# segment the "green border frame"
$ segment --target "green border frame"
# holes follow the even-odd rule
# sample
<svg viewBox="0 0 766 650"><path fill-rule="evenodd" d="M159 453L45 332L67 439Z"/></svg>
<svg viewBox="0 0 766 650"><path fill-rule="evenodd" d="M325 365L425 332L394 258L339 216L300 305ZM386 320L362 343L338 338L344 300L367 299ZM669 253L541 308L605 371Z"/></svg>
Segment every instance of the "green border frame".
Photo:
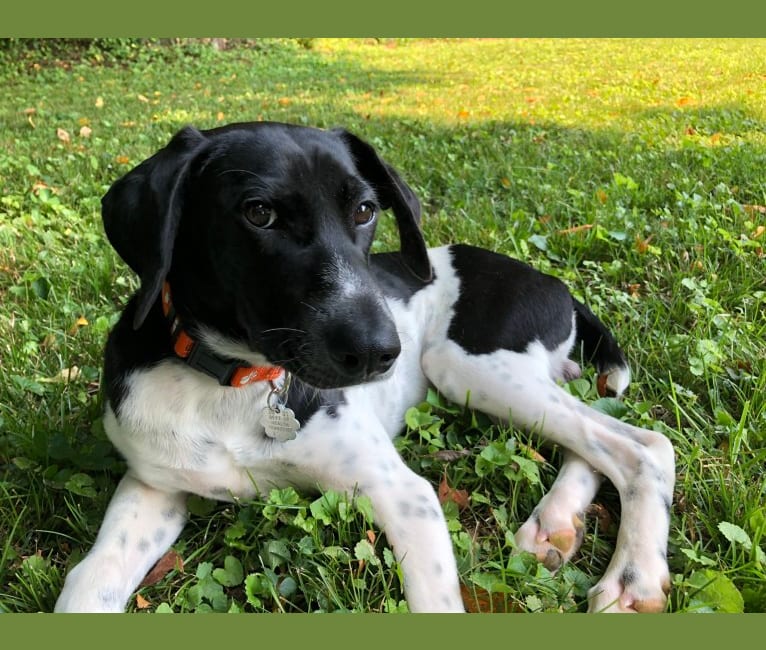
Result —
<svg viewBox="0 0 766 650"><path fill-rule="evenodd" d="M699 3L650 0L632 6L609 0L551 1L527 4L481 0L453 8L391 0L377 4L343 1L302 0L267 6L252 0L217 0L214 14L209 7L134 0L117 4L91 0L43 1L32 3L6 3L0 23L0 37L171 36L398 36L483 36L487 37L538 36L638 37L645 36L766 36L766 3L754 8L751 0L735 0L713 7L703 7ZM135 648L148 641L160 648L167 641L172 647L275 643L280 647L379 647L407 639L410 644L467 648L479 644L579 646L646 645L656 640L686 648L724 647L728 641L762 637L766 615L605 617L601 616L548 616L544 623L538 615L451 616L441 615L384 616L380 615L203 616L185 615L157 616L84 615L56 617L30 614L0 615L0 637L4 647L99 647L125 644Z"/></svg>
<svg viewBox="0 0 766 650"><path fill-rule="evenodd" d="M0 616L0 634L5 647L70 647L84 650L116 646L141 647L148 642L154 647L197 647L234 646L241 643L246 647L268 644L280 648L329 648L333 650L387 648L403 642L409 647L468 648L498 644L514 647L593 647L644 648L659 641L666 647L720 648L733 639L746 642L763 630L764 617L760 615L647 615L639 616L515 614L485 615L408 615L350 614L324 615L301 614L285 615L133 615L53 615L19 614Z"/></svg>
<svg viewBox="0 0 766 650"><path fill-rule="evenodd" d="M266 3L255 0L218 0L212 5L134 0L112 3L97 0L39 1L30 3L7 2L0 23L0 36L38 37L133 36L239 37L266 36L376 36L380 37L445 36L531 37L540 36L609 36L613 37L670 36L766 36L766 3L757 4L751 0L731 0L715 5L683 0L645 0L635 4L609 0L550 0L528 3L511 0L477 0L456 4L415 3L410 0L388 0L376 3L363 3L356 0L294 0L283 3Z"/></svg>

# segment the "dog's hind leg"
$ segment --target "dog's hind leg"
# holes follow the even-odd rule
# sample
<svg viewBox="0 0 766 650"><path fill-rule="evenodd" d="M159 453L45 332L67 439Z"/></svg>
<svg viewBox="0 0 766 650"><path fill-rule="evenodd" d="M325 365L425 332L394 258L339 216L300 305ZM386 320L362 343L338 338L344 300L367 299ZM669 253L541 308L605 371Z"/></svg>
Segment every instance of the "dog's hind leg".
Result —
<svg viewBox="0 0 766 650"><path fill-rule="evenodd" d="M549 491L545 494L528 519L514 534L516 543L520 549L533 553L551 571L557 571L564 563L568 562L581 545L584 531L584 513L594 497L602 481L602 476L581 458L567 450L559 472Z"/></svg>
<svg viewBox="0 0 766 650"><path fill-rule="evenodd" d="M660 611L664 609L669 582L666 552L674 478L674 454L669 440L660 433L632 426L593 410L577 400L554 382L548 373L548 354L540 343L532 343L523 354L502 350L484 355L470 355L451 340L427 350L422 360L423 369L444 395L453 401L464 402L467 394L471 394L471 405L494 416L511 420L518 426L533 430L552 442L568 449L609 479L619 492L622 510L621 521L613 557L602 579L589 593L590 611Z"/></svg>
<svg viewBox="0 0 766 650"><path fill-rule="evenodd" d="M148 486L128 473L120 482L110 502L94 546L82 561L70 571L55 607L55 612L123 612L130 596L151 568L181 533L186 517L185 493L162 492Z"/></svg>

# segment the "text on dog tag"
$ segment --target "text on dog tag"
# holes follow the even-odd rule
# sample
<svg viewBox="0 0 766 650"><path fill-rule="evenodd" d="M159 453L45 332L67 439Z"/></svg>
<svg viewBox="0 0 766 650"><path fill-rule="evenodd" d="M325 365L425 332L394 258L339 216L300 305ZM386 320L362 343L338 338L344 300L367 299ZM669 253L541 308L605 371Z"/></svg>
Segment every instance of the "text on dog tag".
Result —
<svg viewBox="0 0 766 650"><path fill-rule="evenodd" d="M266 435L280 442L284 442L295 438L300 425L293 411L289 408L280 405L276 407L267 407L263 409L261 423L264 428Z"/></svg>

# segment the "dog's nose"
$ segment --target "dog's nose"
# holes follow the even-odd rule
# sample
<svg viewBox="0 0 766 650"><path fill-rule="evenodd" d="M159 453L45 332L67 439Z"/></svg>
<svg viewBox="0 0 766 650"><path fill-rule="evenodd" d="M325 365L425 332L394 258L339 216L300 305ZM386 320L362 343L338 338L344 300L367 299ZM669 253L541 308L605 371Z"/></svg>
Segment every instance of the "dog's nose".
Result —
<svg viewBox="0 0 766 650"><path fill-rule="evenodd" d="M401 351L401 346L397 333L393 327L388 327L374 333L366 332L361 332L352 326L347 325L334 328L333 332L328 337L328 352L336 371L348 382L361 381L372 378L385 372L392 367Z"/></svg>

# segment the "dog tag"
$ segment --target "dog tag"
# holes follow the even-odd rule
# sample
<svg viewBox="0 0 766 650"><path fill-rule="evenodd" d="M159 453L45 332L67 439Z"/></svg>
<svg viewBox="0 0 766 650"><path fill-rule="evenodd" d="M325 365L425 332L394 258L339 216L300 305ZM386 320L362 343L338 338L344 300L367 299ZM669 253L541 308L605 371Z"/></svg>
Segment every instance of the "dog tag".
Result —
<svg viewBox="0 0 766 650"><path fill-rule="evenodd" d="M300 425L293 412L290 408L280 405L268 406L263 409L261 423L264 428L266 435L280 442L284 442L290 440L295 439Z"/></svg>

